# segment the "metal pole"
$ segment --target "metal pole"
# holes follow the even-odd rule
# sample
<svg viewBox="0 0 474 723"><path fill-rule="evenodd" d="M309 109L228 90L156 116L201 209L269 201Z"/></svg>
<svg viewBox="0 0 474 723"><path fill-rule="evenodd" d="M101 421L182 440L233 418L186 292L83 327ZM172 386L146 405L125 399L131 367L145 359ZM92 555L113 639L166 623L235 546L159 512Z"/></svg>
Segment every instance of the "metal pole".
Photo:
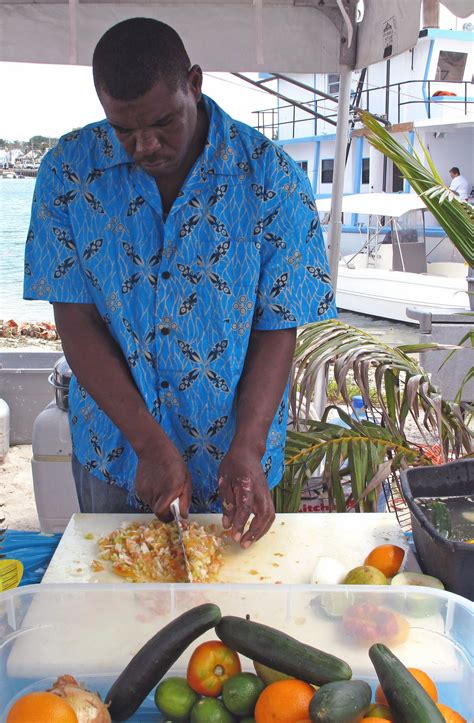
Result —
<svg viewBox="0 0 474 723"><path fill-rule="evenodd" d="M349 121L350 93L351 89L352 69L342 65L340 75L340 84L337 115L337 121L334 168L330 222L328 233L329 263L334 292L336 290L338 270L342 223L341 218L345 168L345 154Z"/></svg>

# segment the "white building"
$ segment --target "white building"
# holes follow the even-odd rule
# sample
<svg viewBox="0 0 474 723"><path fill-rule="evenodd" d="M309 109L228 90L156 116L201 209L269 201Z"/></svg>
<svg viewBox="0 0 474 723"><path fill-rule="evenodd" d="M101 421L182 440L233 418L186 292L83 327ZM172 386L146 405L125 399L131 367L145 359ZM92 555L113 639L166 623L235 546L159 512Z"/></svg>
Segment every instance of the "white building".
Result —
<svg viewBox="0 0 474 723"><path fill-rule="evenodd" d="M474 185L474 56L472 52L474 36L474 14L464 19L457 18L441 6L440 11L440 28L421 29L418 43L413 49L353 74L353 99L356 105L388 120L397 138L403 143L417 145L418 137L428 149L442 178L449 185L449 168L457 166L470 183ZM257 112L257 126L286 150L307 172L317 199L331 196L334 162L335 122L339 84L339 75L290 75L291 80L322 92L330 97L323 97L281 78L272 81L279 93L329 118L325 121L279 99L276 108ZM354 127L346 166L344 194L375 191L410 192L409 184L401 178L397 168L369 145L361 130ZM347 245L349 237L357 235L366 219L352 214L344 218L344 232L347 253L355 249L354 244ZM427 235L434 240L445 235L431 216L426 214ZM362 92L357 102L356 91L360 80Z"/></svg>

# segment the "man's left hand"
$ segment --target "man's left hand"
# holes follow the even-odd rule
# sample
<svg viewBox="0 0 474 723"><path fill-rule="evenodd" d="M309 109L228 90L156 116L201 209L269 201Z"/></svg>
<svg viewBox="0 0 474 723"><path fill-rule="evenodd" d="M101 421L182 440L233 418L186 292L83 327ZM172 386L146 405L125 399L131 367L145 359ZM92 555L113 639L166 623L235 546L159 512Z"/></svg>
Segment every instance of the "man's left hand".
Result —
<svg viewBox="0 0 474 723"><path fill-rule="evenodd" d="M275 511L267 480L263 472L259 455L251 450L239 448L231 448L222 461L218 472L219 491L223 507L223 529L231 529L232 538L245 549L268 532L275 518ZM244 529L252 513L254 515L248 530L244 533Z"/></svg>

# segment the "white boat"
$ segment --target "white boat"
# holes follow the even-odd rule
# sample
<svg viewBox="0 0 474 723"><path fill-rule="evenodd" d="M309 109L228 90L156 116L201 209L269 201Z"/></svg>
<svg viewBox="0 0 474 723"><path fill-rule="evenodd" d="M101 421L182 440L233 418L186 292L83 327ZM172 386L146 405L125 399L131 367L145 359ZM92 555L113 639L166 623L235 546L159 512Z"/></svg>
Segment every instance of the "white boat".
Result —
<svg viewBox="0 0 474 723"><path fill-rule="evenodd" d="M365 314L413 323L413 319L407 316L407 308L416 308L423 311L450 313L460 312L468 310L467 277L468 268L466 264L455 262L443 262L429 263L423 231L413 225L413 215L424 214L426 207L423 201L414 194L369 193L343 196L343 212L363 214L368 216L367 235L362 247L356 254L343 256L339 262L336 299L339 308ZM324 199L319 202L320 213L329 210L330 199Z"/></svg>

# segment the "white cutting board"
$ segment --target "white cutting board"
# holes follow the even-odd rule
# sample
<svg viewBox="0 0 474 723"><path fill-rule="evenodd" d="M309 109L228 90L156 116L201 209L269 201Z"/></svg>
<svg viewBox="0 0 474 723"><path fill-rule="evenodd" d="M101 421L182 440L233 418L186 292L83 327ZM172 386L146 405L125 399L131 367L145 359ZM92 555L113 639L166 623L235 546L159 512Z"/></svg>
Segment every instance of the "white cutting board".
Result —
<svg viewBox="0 0 474 723"><path fill-rule="evenodd" d="M309 584L317 557L325 555L337 559L346 566L347 571L363 563L370 550L379 544L394 543L407 550L407 542L394 514L386 513L357 514L352 513L300 513L296 514L278 514L270 531L261 539L245 550L231 540L225 549L224 562L217 581L224 583L268 583ZM111 572L109 563L105 562L108 569L100 573L91 571L92 560L99 559L98 537L108 534L125 522L139 521L144 522L154 519L154 515L92 514L75 513L72 517L43 578L44 583L82 582L87 583L119 583L125 580ZM215 524L221 529L221 516L214 514L190 515L190 520L203 525ZM415 559L409 550L404 569L420 571Z"/></svg>

